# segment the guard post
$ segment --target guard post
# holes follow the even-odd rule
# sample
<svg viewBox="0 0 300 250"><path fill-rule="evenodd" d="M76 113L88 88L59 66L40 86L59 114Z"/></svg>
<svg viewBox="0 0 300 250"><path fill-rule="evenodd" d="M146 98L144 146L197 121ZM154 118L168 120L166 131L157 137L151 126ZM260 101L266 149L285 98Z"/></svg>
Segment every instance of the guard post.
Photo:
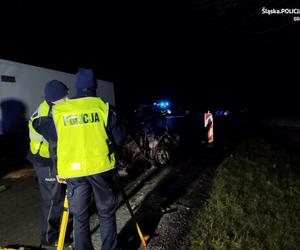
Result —
<svg viewBox="0 0 300 250"><path fill-rule="evenodd" d="M208 144L212 143L214 141L213 128L214 127L213 124L213 117L212 112L211 114L209 110L208 112L204 114L204 127L208 128L207 131L207 140Z"/></svg>

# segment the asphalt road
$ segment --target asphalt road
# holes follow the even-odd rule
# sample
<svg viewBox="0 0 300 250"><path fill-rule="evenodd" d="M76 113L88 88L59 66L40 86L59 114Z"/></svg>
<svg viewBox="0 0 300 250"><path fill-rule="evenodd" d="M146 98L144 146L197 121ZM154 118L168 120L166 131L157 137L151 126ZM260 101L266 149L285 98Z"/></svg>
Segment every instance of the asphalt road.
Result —
<svg viewBox="0 0 300 250"><path fill-rule="evenodd" d="M175 162L164 168L151 167L144 170L140 175L130 182L124 181L127 184L125 189L132 207L136 215L143 233L150 236L148 248L153 250L164 249L177 249L173 246L179 240L175 233L182 233L188 226L187 220L192 212L195 202L199 205L200 199L194 199L194 195L199 195L199 190L203 194L204 200L208 180L203 174L206 169L213 169L217 164L217 159L216 154L221 155L213 149L215 148L206 148L179 159ZM41 201L37 183L35 179L35 174L30 164L26 163L15 170L2 177L0 181L0 186L3 185L7 188L0 192L0 246L5 247L12 245L35 247L38 247L40 242L40 233ZM119 203L119 207L117 213L117 223L119 239L123 250L134 250L143 249L140 243L136 228L124 203L120 196ZM90 220L91 224L93 242L96 249L100 249L101 244L99 226L99 222L97 216L93 215ZM194 188L196 182L200 183L197 189Z"/></svg>
<svg viewBox="0 0 300 250"><path fill-rule="evenodd" d="M41 229L40 225L41 209L41 202L39 190L34 176L21 177L16 180L10 179L0 179L0 185L4 185L7 189L1 192L0 193L0 246L3 247L9 245L20 245L39 246Z"/></svg>

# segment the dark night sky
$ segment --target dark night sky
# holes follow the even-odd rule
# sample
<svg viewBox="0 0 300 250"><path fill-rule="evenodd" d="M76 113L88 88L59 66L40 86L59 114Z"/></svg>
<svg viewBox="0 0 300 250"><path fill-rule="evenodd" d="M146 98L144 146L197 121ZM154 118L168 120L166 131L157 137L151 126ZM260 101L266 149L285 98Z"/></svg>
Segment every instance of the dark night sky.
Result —
<svg viewBox="0 0 300 250"><path fill-rule="evenodd" d="M274 9L289 8L300 8L298 1L257 1L226 0L138 1L133 2L121 1L107 1L103 3L94 1L84 1L80 4L72 1L55 1L12 0L2 3L0 20L1 26L1 41L0 58L22 62L44 67L75 73L78 67L91 67L95 70L97 78L111 80L115 82L118 107L130 107L135 104L151 102L156 98L167 96L176 103L182 103L195 109L224 106L231 107L275 108L298 110L296 88L299 81L299 72L300 56L299 41L300 21L293 21L293 17L299 15L262 15L262 8Z"/></svg>

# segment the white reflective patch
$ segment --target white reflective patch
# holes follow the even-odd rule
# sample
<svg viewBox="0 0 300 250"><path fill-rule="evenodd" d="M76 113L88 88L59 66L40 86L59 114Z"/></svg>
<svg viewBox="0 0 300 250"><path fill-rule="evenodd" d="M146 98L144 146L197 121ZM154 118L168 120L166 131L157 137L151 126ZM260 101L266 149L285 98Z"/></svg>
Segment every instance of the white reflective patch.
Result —
<svg viewBox="0 0 300 250"><path fill-rule="evenodd" d="M56 178L45 178L45 181L54 182L56 181Z"/></svg>
<svg viewBox="0 0 300 250"><path fill-rule="evenodd" d="M41 142L42 140L43 142L43 137L41 135L34 133L30 131L29 133L29 137L32 139L36 139L36 140Z"/></svg>
<svg viewBox="0 0 300 250"><path fill-rule="evenodd" d="M80 163L72 163L71 168L74 169L80 169L81 168Z"/></svg>

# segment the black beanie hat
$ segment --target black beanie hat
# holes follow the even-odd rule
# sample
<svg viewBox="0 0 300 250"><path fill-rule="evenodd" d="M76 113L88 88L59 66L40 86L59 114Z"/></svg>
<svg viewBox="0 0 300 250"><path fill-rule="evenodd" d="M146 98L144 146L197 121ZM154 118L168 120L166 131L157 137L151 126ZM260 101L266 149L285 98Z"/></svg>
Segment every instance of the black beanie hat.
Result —
<svg viewBox="0 0 300 250"><path fill-rule="evenodd" d="M96 94L97 84L94 74L93 70L91 69L79 68L79 69L75 76L75 86L77 91L77 95L80 96L87 96L94 95Z"/></svg>
<svg viewBox="0 0 300 250"><path fill-rule="evenodd" d="M54 102L63 98L68 95L68 92L69 90L66 85L61 82L57 80L53 80L47 83L46 82L45 91L45 98L49 103Z"/></svg>

